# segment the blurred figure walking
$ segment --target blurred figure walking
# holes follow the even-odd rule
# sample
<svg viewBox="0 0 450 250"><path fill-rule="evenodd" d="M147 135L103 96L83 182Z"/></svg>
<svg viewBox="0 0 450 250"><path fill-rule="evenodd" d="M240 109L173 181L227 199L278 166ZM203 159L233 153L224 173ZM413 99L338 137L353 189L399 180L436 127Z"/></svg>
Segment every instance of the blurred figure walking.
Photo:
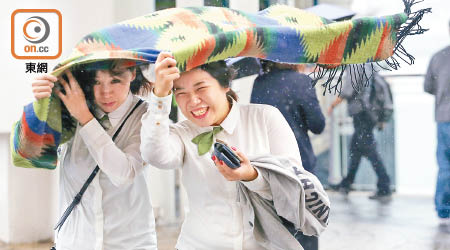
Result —
<svg viewBox="0 0 450 250"><path fill-rule="evenodd" d="M384 165L377 148L373 130L378 123L382 129L384 124L379 120L378 113L371 101L377 94L373 93L375 76L368 75L363 73L358 76L357 81L367 81L367 77L370 77L369 82L369 86L361 88L357 92L353 87L349 76L344 79L341 93L330 106L328 112L331 115L335 107L340 104L343 100L347 100L348 106L348 114L353 118L354 132L351 141L349 161L349 168L347 176L334 188L345 194L350 192L352 183L353 183L362 157L364 156L368 158L377 176L377 192L373 195L369 196L370 199L376 199L384 201L390 200L392 193L390 189L390 179L387 173ZM366 65L365 72L371 71L370 67Z"/></svg>
<svg viewBox="0 0 450 250"><path fill-rule="evenodd" d="M437 160L439 168L435 196L435 202L437 214L441 221L440 225L445 229L445 231L450 233L450 69L450 46L448 46L434 54L429 64L428 70L425 78L424 87L425 92L427 92L435 96L435 119L437 123L437 135L438 139L437 148ZM449 23L449 32L450 30L450 21Z"/></svg>

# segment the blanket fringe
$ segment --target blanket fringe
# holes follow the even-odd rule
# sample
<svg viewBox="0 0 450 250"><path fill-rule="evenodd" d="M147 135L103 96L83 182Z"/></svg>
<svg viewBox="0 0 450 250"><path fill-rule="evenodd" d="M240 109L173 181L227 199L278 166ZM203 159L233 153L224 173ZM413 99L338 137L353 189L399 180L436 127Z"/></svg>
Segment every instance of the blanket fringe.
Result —
<svg viewBox="0 0 450 250"><path fill-rule="evenodd" d="M428 30L422 27L419 23L425 14L431 13L431 8L427 8L412 12L411 8L416 4L425 1L423 0L403 0L404 6L405 6L404 13L408 15L408 18L406 22L402 24L397 33L397 42L392 56L384 60L384 65L379 62L370 62L370 68L369 73L365 64L354 64L342 65L332 68L328 65L316 65L315 69L311 74L313 79L312 83L314 88L320 79L327 79L321 84L324 90L322 95L333 92L340 94L342 87L342 82L344 73L347 69L351 78L351 83L354 89L359 92L364 87L368 86L373 73L375 70L374 63L380 68L391 71L392 70L397 70L400 66L400 60L410 65L414 64L415 57L407 52L403 45L403 41L407 36L422 34Z"/></svg>

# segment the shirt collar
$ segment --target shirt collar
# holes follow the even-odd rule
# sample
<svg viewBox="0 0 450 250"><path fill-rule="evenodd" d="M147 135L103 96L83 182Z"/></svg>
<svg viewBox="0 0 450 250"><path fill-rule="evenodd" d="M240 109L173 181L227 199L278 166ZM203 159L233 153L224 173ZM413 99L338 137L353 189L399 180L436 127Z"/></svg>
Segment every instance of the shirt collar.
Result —
<svg viewBox="0 0 450 250"><path fill-rule="evenodd" d="M133 101L133 95L129 92L126 100L115 110L109 113L108 114L108 118L117 119L121 118L127 111L131 105ZM96 108L95 112L95 116L99 119L102 118L105 113L105 112L100 109L101 108Z"/></svg>
<svg viewBox="0 0 450 250"><path fill-rule="evenodd" d="M239 110L239 103L233 100L232 106L230 111L227 116L224 120L220 125L228 134L232 134L239 120L240 113Z"/></svg>

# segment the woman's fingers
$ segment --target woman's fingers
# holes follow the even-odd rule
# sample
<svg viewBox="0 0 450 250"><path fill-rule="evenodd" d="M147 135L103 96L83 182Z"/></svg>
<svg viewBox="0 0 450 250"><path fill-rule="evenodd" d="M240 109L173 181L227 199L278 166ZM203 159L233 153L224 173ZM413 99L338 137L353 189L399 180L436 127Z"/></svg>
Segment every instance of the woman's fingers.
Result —
<svg viewBox="0 0 450 250"><path fill-rule="evenodd" d="M71 93L71 89L69 85L65 79L61 76L58 79L58 80L63 87L66 93L67 94Z"/></svg>
<svg viewBox="0 0 450 250"><path fill-rule="evenodd" d="M220 160L215 156L213 156L212 159L219 172L229 181L236 180L236 176L235 169L233 169L229 167L221 160Z"/></svg>
<svg viewBox="0 0 450 250"><path fill-rule="evenodd" d="M155 72L160 72L164 71L168 69L172 69L177 70L179 69L176 67L176 60L172 58L165 58L165 59L160 62L161 63L155 64Z"/></svg>
<svg viewBox="0 0 450 250"><path fill-rule="evenodd" d="M47 80L52 82L56 82L58 80L57 77L54 76L49 74L41 74L37 76L36 76L35 80Z"/></svg>
<svg viewBox="0 0 450 250"><path fill-rule="evenodd" d="M162 75L166 75L176 73L180 73L178 68L174 66L172 67L160 67L159 72Z"/></svg>
<svg viewBox="0 0 450 250"><path fill-rule="evenodd" d="M44 98L50 97L51 96L51 92L41 92L37 93L34 93L34 97L38 100Z"/></svg>
<svg viewBox="0 0 450 250"><path fill-rule="evenodd" d="M249 181L253 180L257 177L257 173L246 156L240 151L236 147L231 147L231 148L241 161L241 167L234 169L228 166L222 161L218 160L216 156L212 157L212 158L219 172L229 181L237 181L242 180Z"/></svg>
<svg viewBox="0 0 450 250"><path fill-rule="evenodd" d="M55 90L55 92L57 95L63 102L65 105L66 97L64 94L63 95L61 91L57 90Z"/></svg>
<svg viewBox="0 0 450 250"><path fill-rule="evenodd" d="M161 66L158 71L158 78L166 82L170 82L180 77L180 73L178 68L174 66L172 67L165 67L165 68ZM167 65L166 63L165 65Z"/></svg>
<svg viewBox="0 0 450 250"><path fill-rule="evenodd" d="M45 93L49 93L50 95L52 91L52 87L47 85L43 85L41 86L36 86L32 88L32 92L36 94Z"/></svg>
<svg viewBox="0 0 450 250"><path fill-rule="evenodd" d="M240 151L235 147L233 145L231 148L235 154L239 159L242 162L249 163L249 161L247 157Z"/></svg>
<svg viewBox="0 0 450 250"><path fill-rule="evenodd" d="M172 57L168 57L164 59L161 63L161 65L163 65L167 67L175 67L176 65L176 60Z"/></svg>
<svg viewBox="0 0 450 250"><path fill-rule="evenodd" d="M32 81L32 87L35 88L33 87L47 86L51 88L55 87L54 86L54 83L48 80L38 80L34 79L36 80Z"/></svg>
<svg viewBox="0 0 450 250"><path fill-rule="evenodd" d="M179 78L180 76L178 68L176 66L176 61L170 52L161 52L158 56L157 60L155 63L155 82L153 92L156 95L161 97L166 96L171 93L169 92L173 87L173 81Z"/></svg>
<svg viewBox="0 0 450 250"><path fill-rule="evenodd" d="M167 76L167 80L172 82L180 77L180 76L177 72L176 74L172 74Z"/></svg>
<svg viewBox="0 0 450 250"><path fill-rule="evenodd" d="M160 54L158 56L156 62L155 60L155 64L162 62L165 58L173 58L173 57L172 53L167 51L162 51L164 52L160 52Z"/></svg>
<svg viewBox="0 0 450 250"><path fill-rule="evenodd" d="M77 81L71 72L71 71L67 70L69 71L66 71L66 74L69 81L70 89L73 90L79 90L81 89Z"/></svg>
<svg viewBox="0 0 450 250"><path fill-rule="evenodd" d="M31 82L32 88L32 92L34 96L37 100L48 97L50 97L52 92L52 87L53 89L54 85L53 81L58 79L57 78L51 75L47 74L42 74L44 75L39 75Z"/></svg>
<svg viewBox="0 0 450 250"><path fill-rule="evenodd" d="M217 168L220 173L228 180L233 180L233 172L232 174L233 169L231 169L222 161L219 160L215 162Z"/></svg>

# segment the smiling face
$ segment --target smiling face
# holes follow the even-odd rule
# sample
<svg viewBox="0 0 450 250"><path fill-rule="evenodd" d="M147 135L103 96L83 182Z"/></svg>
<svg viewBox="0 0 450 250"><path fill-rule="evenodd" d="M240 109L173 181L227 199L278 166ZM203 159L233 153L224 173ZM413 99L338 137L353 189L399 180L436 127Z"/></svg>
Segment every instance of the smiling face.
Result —
<svg viewBox="0 0 450 250"><path fill-rule="evenodd" d="M226 117L230 110L230 103L228 102L226 93L229 91L229 88L225 88L220 85L218 81L207 72L200 69L194 69L190 71L182 73L179 79L174 81L174 92L177 103L181 110L184 116L195 124L201 127L214 126L219 125Z"/></svg>
<svg viewBox="0 0 450 250"><path fill-rule="evenodd" d="M128 94L130 90L130 84L135 78L136 74L135 70L130 70L123 64L119 64L112 70L100 70L96 71L95 82L93 87L93 91L95 100L95 104L103 111L107 113L111 112L117 109L127 98Z"/></svg>

